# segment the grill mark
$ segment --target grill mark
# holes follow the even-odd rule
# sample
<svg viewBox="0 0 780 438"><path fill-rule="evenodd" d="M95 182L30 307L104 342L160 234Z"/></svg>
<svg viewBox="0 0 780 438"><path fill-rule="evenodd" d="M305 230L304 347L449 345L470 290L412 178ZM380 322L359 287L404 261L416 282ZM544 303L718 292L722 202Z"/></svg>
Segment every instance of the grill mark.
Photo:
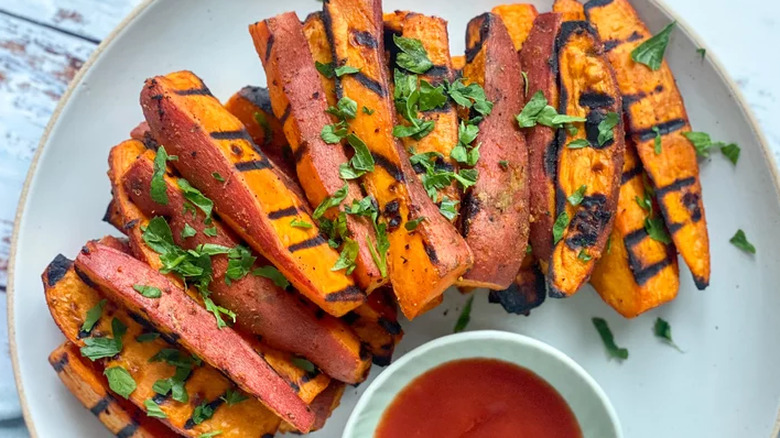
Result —
<svg viewBox="0 0 780 438"><path fill-rule="evenodd" d="M268 113L273 113L270 98L269 90L265 87L251 86L245 86L238 92L239 96L249 102L254 106L259 108Z"/></svg>
<svg viewBox="0 0 780 438"><path fill-rule="evenodd" d="M640 260L634 256L633 252L628 251L628 256L629 266L632 272L634 279L639 286L643 286L652 278L672 263L671 259L667 258L661 261L646 267L642 267Z"/></svg>
<svg viewBox="0 0 780 438"><path fill-rule="evenodd" d="M423 114L429 114L427 115L436 114L445 114L449 113L454 110L452 103L448 100L443 106L439 106L425 111L422 111ZM431 84L434 85L435 87L435 84Z"/></svg>
<svg viewBox="0 0 780 438"><path fill-rule="evenodd" d="M219 407L225 402L221 399L227 395L223 394L214 400L208 403L207 406L211 408L215 415L218 406ZM186 422L183 428L187 430L194 428L196 424L191 416Z"/></svg>
<svg viewBox="0 0 780 438"><path fill-rule="evenodd" d="M636 31L634 31L626 40L626 42L632 42L637 41L643 38L643 36L639 33Z"/></svg>
<svg viewBox="0 0 780 438"><path fill-rule="evenodd" d="M624 243L627 249L630 249L639 244L645 238L649 236L646 230L643 227L631 232L624 237Z"/></svg>
<svg viewBox="0 0 780 438"><path fill-rule="evenodd" d="M213 96L209 89L204 84L200 88L196 88L180 90L174 90L174 94L181 96Z"/></svg>
<svg viewBox="0 0 780 438"><path fill-rule="evenodd" d="M667 194L674 191L678 191L684 188L695 184L697 178L693 177L689 177L687 178L677 179L670 184L663 187L656 188L655 192L658 199L663 198Z"/></svg>
<svg viewBox="0 0 780 438"><path fill-rule="evenodd" d="M246 172L250 171L268 169L272 167L270 162L264 158L260 160L255 160L244 162L240 162L235 164L235 168L240 172Z"/></svg>
<svg viewBox="0 0 780 438"><path fill-rule="evenodd" d="M137 430L139 426L134 420L130 420L132 421L129 423L119 431L117 432L116 437L119 438L129 438L133 436Z"/></svg>
<svg viewBox="0 0 780 438"><path fill-rule="evenodd" d="M591 91L586 91L581 94L579 98L579 105L583 107L598 108L608 108L612 107L615 103L615 99L613 97L603 93Z"/></svg>
<svg viewBox="0 0 780 438"><path fill-rule="evenodd" d="M300 144L299 144L297 148L293 153L292 157L294 162L298 164L306 154L308 150L308 142L305 141Z"/></svg>
<svg viewBox="0 0 780 438"><path fill-rule="evenodd" d="M667 225L667 228L670 233L670 234L674 234L681 229L684 225L683 223L671 223Z"/></svg>
<svg viewBox="0 0 780 438"><path fill-rule="evenodd" d="M470 224L472 220L479 212L481 208L479 200L473 197L473 192L469 190L461 201L461 211L462 217L461 228L461 232L464 238L467 238L470 232Z"/></svg>
<svg viewBox="0 0 780 438"><path fill-rule="evenodd" d="M637 102L638 102L648 96L645 92L640 92L640 93L624 95L622 100L624 108L627 110L627 107L632 105Z"/></svg>
<svg viewBox="0 0 780 438"><path fill-rule="evenodd" d="M302 250L317 247L327 242L321 235L316 235L316 236L295 244L289 246L288 250L292 253Z"/></svg>
<svg viewBox="0 0 780 438"><path fill-rule="evenodd" d="M479 53L488 37L492 23L492 15L489 13L485 13L472 20L469 24L477 20L481 20L479 34L479 39L472 47L468 48L465 53L466 63L471 63Z"/></svg>
<svg viewBox="0 0 780 438"><path fill-rule="evenodd" d="M370 32L366 31L360 31L352 29L350 31L354 37L355 41L358 45L372 49L376 49L378 47L378 43L376 39Z"/></svg>
<svg viewBox="0 0 780 438"><path fill-rule="evenodd" d="M374 152L371 152L372 157L374 158L375 164L382 168L393 177L396 181L400 182L404 182L405 180L404 176L400 169L385 156Z"/></svg>
<svg viewBox="0 0 780 438"><path fill-rule="evenodd" d="M603 51L608 52L614 49L618 46L623 43L622 41L613 39L611 40L607 40L603 42Z"/></svg>
<svg viewBox="0 0 780 438"><path fill-rule="evenodd" d="M160 338L169 344L173 346L178 346L179 335L175 333L166 333L157 329L151 322L139 314L137 313L128 311L127 312L131 319L143 327L145 330L160 333Z"/></svg>
<svg viewBox="0 0 780 438"><path fill-rule="evenodd" d="M268 62L270 58L272 50L275 40L275 34L271 33L267 41L265 55L265 61ZM270 27L268 20L265 20L266 26Z"/></svg>
<svg viewBox="0 0 780 438"><path fill-rule="evenodd" d="M62 371L69 362L69 355L65 354L64 354L59 358L55 361L56 362L51 363L52 368L58 373L62 372Z"/></svg>
<svg viewBox="0 0 780 438"><path fill-rule="evenodd" d="M385 98L385 91L381 83L374 79L370 78L362 72L358 72L348 76L353 78L357 81L362 85L375 93L381 97Z"/></svg>
<svg viewBox="0 0 780 438"><path fill-rule="evenodd" d="M591 0L585 4L584 5L584 9L587 14L591 8L601 7L606 6L612 3L614 1L612 0Z"/></svg>
<svg viewBox="0 0 780 438"><path fill-rule="evenodd" d="M212 139L219 140L245 140L251 142L252 140L248 133L245 129L238 129L240 130L224 131L214 131L209 134Z"/></svg>
<svg viewBox="0 0 780 438"><path fill-rule="evenodd" d="M361 301L365 298L365 293L360 289L357 286L351 285L339 291L328 294L325 299L328 302L340 302L357 301Z"/></svg>
<svg viewBox="0 0 780 438"><path fill-rule="evenodd" d="M268 215L269 219L274 220L278 219L297 215L298 211L297 207L291 206L292 207L285 208L271 212Z"/></svg>
<svg viewBox="0 0 780 438"><path fill-rule="evenodd" d="M291 113L291 105L288 103L283 113L279 119L280 122L282 126L284 126Z"/></svg>
<svg viewBox="0 0 780 438"><path fill-rule="evenodd" d="M100 399L95 405L90 408L90 411L93 415L97 416L102 413L105 412L113 400L110 395L106 395L106 396Z"/></svg>
<svg viewBox="0 0 780 438"><path fill-rule="evenodd" d="M621 185L625 184L642 173L643 169L641 166L638 165L622 173L621 180Z"/></svg>
<svg viewBox="0 0 780 438"><path fill-rule="evenodd" d="M545 148L543 160L545 175L552 180L555 176L557 169L557 165L558 143L556 139L554 134L552 138Z"/></svg>
<svg viewBox="0 0 780 438"><path fill-rule="evenodd" d="M633 132L633 136L640 142L647 141L656 138L656 132L652 129L657 128L661 136L680 130L687 124L687 119L677 118L656 125L646 129L637 130Z"/></svg>
<svg viewBox="0 0 780 438"><path fill-rule="evenodd" d="M67 258L63 254L58 254L47 268L46 273L47 282L50 287L54 286L62 279L73 264L73 261Z"/></svg>
<svg viewBox="0 0 780 438"><path fill-rule="evenodd" d="M423 241L423 247L426 254L433 265L438 265L439 261L438 256L434 247L430 246L426 241Z"/></svg>
<svg viewBox="0 0 780 438"><path fill-rule="evenodd" d="M402 330L400 325L397 321L393 321L383 317L380 317L377 321L378 325L379 325L389 334L394 336L401 334Z"/></svg>

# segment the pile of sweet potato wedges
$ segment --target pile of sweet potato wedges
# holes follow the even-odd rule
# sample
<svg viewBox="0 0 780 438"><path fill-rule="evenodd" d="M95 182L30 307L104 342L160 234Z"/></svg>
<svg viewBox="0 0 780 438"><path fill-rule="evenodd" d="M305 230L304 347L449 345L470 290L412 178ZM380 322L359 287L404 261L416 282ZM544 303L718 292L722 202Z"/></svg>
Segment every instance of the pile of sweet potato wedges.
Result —
<svg viewBox="0 0 780 438"><path fill-rule="evenodd" d="M267 437L285 431L308 432L320 428L338 403L346 385L364 381L371 364L386 365L403 334L397 319L398 308L410 320L440 304L444 290L455 285L465 293L482 287L509 312L526 314L549 296L563 299L590 282L609 306L629 318L674 299L679 288L678 250L701 289L709 282L709 248L695 149L682 134L690 129L682 99L666 62L654 70L632 60L631 52L652 36L627 0L555 1L552 12L539 14L531 4L500 5L468 23L465 56L451 56L446 20L410 12L383 13L381 0L329 0L302 22L294 12L250 24L249 32L267 76L267 88L247 86L221 104L198 76L185 70L147 79L139 96L145 119L108 156L112 200L104 218L124 235L87 242L73 261L59 254L41 276L51 315L68 340L50 355L50 363L73 394L117 436Z"/></svg>

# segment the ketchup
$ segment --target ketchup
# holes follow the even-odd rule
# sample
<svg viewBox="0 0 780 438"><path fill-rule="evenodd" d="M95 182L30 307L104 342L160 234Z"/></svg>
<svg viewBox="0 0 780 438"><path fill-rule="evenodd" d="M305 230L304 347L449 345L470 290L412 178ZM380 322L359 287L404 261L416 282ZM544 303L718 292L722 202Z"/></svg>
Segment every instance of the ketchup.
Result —
<svg viewBox="0 0 780 438"><path fill-rule="evenodd" d="M582 438L582 433L573 413L566 402L551 385L529 370L504 361L480 358L459 360L446 363L430 370L418 377L403 389L385 411L375 433L374 438L495 438L512 437L547 438Z"/></svg>

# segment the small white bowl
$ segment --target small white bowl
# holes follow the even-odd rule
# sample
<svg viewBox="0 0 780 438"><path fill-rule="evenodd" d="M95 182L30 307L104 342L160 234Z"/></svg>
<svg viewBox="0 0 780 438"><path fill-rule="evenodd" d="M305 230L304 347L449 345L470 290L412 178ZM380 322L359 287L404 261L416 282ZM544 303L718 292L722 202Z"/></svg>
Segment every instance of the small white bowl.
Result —
<svg viewBox="0 0 780 438"><path fill-rule="evenodd" d="M585 438L622 438L623 434L615 411L604 392L590 375L572 359L556 349L542 342L522 335L499 331L473 331L446 336L427 343L406 354L383 371L370 385L360 399L347 422L342 438L367 438L373 435L385 410L401 390L416 378L432 368L454 360L473 358L486 358L502 360L529 369L553 386L569 405L577 420Z"/></svg>

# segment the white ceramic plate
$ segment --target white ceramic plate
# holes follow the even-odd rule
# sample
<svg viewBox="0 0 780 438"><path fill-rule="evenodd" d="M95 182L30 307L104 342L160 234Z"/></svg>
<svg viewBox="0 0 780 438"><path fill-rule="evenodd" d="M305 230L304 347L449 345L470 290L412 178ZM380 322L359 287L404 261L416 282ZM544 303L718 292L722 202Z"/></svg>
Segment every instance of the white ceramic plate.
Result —
<svg viewBox="0 0 780 438"><path fill-rule="evenodd" d="M421 345L394 362L373 381L361 397L347 423L342 438L363 438L371 436L379 425L383 415L396 396L421 375L446 363L463 359L482 358L497 359L524 367L549 383L567 403L575 417L584 437L613 438L622 438L620 424L614 409L604 392L587 372L570 358L549 345L529 337L508 332L489 330L480 330L449 335Z"/></svg>
<svg viewBox="0 0 780 438"><path fill-rule="evenodd" d="M695 291L688 270L682 269L682 287L677 301L629 322L618 316L587 287L571 299L549 301L528 318L508 315L498 306L487 304L486 294L478 293L469 329L497 329L522 333L553 345L581 364L602 386L614 404L627 437L768 437L774 427L780 393L780 293L776 290L780 282L780 247L776 243L780 209L773 159L737 91L714 62L710 50L704 62L695 53L700 46L680 19L667 55L685 99L694 128L743 147L737 168L718 155L702 164L702 177L711 239L713 275L708 291ZM321 4L312 0L262 1L159 0L141 7L100 48L86 65L56 113L34 163L21 201L14 240L9 298L10 339L16 375L26 419L33 433L42 437L107 436L99 423L68 394L46 361L47 355L63 338L47 313L39 275L56 253L73 256L85 241L115 231L100 221L109 199L106 158L110 147L126 138L130 129L142 118L137 98L145 77L188 68L201 75L216 96L224 99L245 84L264 84L264 74L245 27L251 22L294 8L302 18ZM385 9L411 9L449 19L453 53L463 53L465 23L472 17L493 7L499 0L386 1ZM399 356L424 342L450 333L464 298L450 290L443 305L411 324L404 323L407 335L397 350ZM609 360L590 320L593 316L607 317L619 344L630 349L630 358L622 364ZM338 437L362 387L348 390L338 411L318 437ZM635 6L654 32L673 19L669 11L652 1L635 0ZM671 322L675 339L685 354L662 344L653 337L651 326L658 315ZM758 255L748 257L727 242L739 227L758 245ZM541 11L548 10L552 0L532 0Z"/></svg>

